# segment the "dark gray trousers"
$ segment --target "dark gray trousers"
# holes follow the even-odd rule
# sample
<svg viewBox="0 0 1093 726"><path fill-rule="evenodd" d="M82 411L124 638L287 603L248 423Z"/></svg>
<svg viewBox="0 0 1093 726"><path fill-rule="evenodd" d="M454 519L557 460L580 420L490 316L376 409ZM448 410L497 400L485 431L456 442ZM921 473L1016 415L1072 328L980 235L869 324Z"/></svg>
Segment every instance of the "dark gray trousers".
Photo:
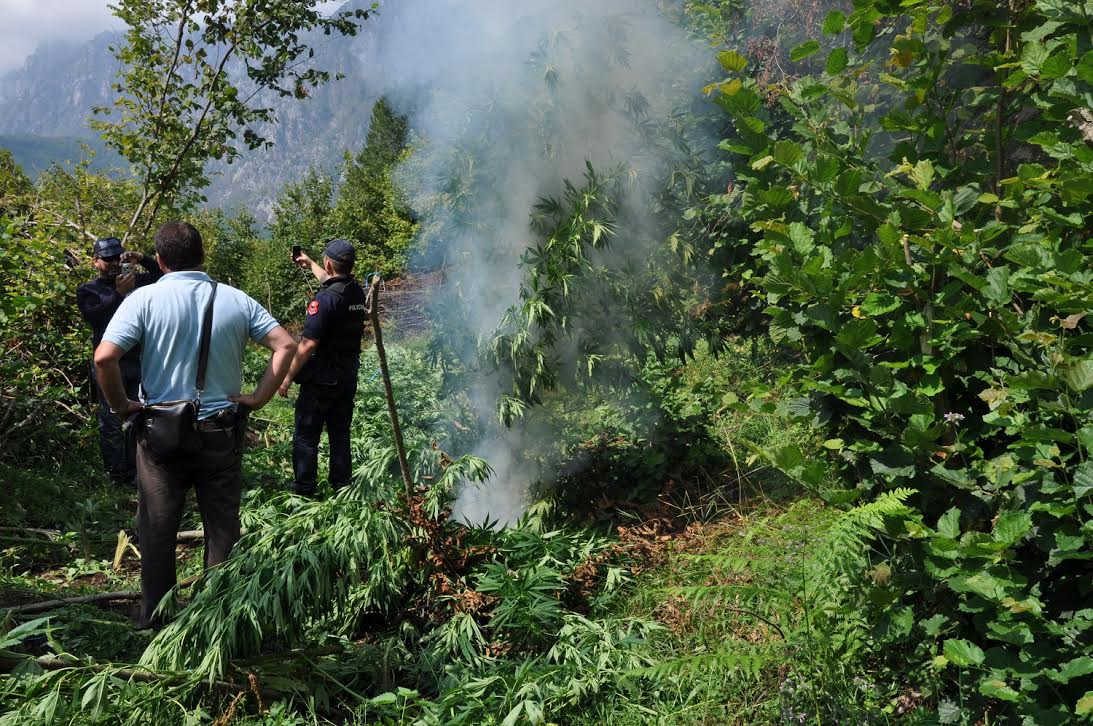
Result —
<svg viewBox="0 0 1093 726"><path fill-rule="evenodd" d="M135 474L135 444L132 438L123 432L121 420L111 412L99 385L93 364L92 377L98 397L99 406L98 415L100 452L105 470L114 483L129 485ZM123 370L123 385L130 400L138 400L140 381L140 370Z"/></svg>
<svg viewBox="0 0 1093 726"><path fill-rule="evenodd" d="M149 452L144 442L139 442L136 459L139 494L137 524L141 557L141 586L142 600L138 628L153 625L153 614L160 601L176 583L175 553L177 534L184 508L187 490L194 488L203 524L205 549L204 562L206 568L219 564L226 560L240 535L239 507L240 509L242 451L232 430L215 429L201 432L203 447L201 455L167 463L157 461Z"/></svg>

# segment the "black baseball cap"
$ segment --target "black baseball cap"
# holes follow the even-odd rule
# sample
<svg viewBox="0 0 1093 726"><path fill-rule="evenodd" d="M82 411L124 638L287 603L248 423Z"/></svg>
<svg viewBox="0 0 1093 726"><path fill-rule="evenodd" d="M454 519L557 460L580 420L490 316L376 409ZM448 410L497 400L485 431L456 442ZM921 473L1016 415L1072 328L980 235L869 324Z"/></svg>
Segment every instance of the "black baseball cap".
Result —
<svg viewBox="0 0 1093 726"><path fill-rule="evenodd" d="M355 262L356 252L354 246L344 239L336 238L329 241L323 251L324 256L336 261L346 263L351 263Z"/></svg>
<svg viewBox="0 0 1093 726"><path fill-rule="evenodd" d="M93 256L97 258L117 257L124 253L124 249L121 241L115 237L108 237L96 241L93 246Z"/></svg>

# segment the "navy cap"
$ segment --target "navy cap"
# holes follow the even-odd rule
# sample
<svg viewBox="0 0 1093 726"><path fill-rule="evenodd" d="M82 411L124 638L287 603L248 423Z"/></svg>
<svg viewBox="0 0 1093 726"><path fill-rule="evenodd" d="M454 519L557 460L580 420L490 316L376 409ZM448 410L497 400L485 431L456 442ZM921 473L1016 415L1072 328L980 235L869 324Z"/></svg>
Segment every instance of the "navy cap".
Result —
<svg viewBox="0 0 1093 726"><path fill-rule="evenodd" d="M324 249L323 254L324 256L336 261L341 262L351 263L355 261L356 251L352 244L343 239L335 238L330 241Z"/></svg>
<svg viewBox="0 0 1093 726"><path fill-rule="evenodd" d="M115 237L107 237L109 238L100 239L95 242L93 248L93 256L98 258L119 256L124 253L124 249L120 240Z"/></svg>

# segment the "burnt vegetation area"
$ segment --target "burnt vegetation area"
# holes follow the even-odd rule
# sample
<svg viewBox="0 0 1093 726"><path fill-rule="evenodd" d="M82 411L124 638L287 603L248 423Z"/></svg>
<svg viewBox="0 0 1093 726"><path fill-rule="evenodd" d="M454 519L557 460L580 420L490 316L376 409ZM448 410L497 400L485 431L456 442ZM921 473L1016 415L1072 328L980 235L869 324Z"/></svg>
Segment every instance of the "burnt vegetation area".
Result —
<svg viewBox="0 0 1093 726"><path fill-rule="evenodd" d="M118 3L127 34L116 106L128 115L99 123L105 139L140 173L105 173L87 162L54 166L32 179L0 151L0 724L342 724L1085 723L1093 714L1093 523L1093 246L1088 227L1093 191L1093 6L1080 0L986 0L830 3L612 2L578 15L565 3L511 17L499 6L468 10L467 23L507 21L522 62L481 79L481 97L460 98L471 85L397 88L373 106L367 142L336 169L316 168L283 189L266 224L248 210L202 207L205 163L264 145L251 124L276 122L217 69L227 48L246 53L251 80L305 103L311 89L335 80L308 44L320 33L352 36L377 18L353 2L333 17L314 13L315 3ZM242 289L295 331L315 283L287 261L292 244L317 252L333 236L358 246L358 277L377 280L384 361L369 334L362 357L352 431L353 485L309 500L290 494L293 400L277 398L253 416L244 457L243 536L226 563L202 570L200 519L190 512L176 543L179 580L163 627L136 631L140 544L134 525L137 492L110 485L98 465L89 336L73 303L75 287L91 275L89 240L115 233L143 250L149 228L180 215L202 230L210 275ZM251 348L244 359L245 387L262 376L267 353ZM484 50L451 41L453 59ZM644 73L650 58L664 64L664 78ZM394 435L386 379L402 434Z"/></svg>

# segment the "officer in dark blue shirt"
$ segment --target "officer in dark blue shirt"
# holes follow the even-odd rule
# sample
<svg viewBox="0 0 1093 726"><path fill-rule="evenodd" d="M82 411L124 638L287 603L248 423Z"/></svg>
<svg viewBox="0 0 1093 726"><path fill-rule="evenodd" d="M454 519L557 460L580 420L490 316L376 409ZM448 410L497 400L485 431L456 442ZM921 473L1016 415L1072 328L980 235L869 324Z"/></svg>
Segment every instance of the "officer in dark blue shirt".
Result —
<svg viewBox="0 0 1093 726"><path fill-rule="evenodd" d="M322 266L302 253L292 261L303 269L310 269L322 285L314 298L309 301L301 340L289 371L279 390L285 397L293 380L300 384L296 403L293 448L294 481L289 488L299 494L311 497L316 491L319 438L325 425L330 443L329 483L335 491L349 485L351 476L350 433L358 375L361 343L367 320L365 291L351 274L355 259L355 249L348 241L334 238L324 249Z"/></svg>
<svg viewBox="0 0 1093 726"><path fill-rule="evenodd" d="M109 237L94 242L92 263L98 274L98 278L77 287L77 306L93 332L93 350L98 347L108 324L126 295L134 289L155 282L162 274L155 258L131 251L125 251L119 238ZM100 388L92 365L92 374L99 400L98 418L101 456L107 473L115 483L128 485L133 481L135 474L135 452L133 446L127 444L122 432L120 419L112 414ZM125 354L120 363L124 383L130 399L137 400L141 370L139 346ZM146 270L139 273L129 268L136 262Z"/></svg>

